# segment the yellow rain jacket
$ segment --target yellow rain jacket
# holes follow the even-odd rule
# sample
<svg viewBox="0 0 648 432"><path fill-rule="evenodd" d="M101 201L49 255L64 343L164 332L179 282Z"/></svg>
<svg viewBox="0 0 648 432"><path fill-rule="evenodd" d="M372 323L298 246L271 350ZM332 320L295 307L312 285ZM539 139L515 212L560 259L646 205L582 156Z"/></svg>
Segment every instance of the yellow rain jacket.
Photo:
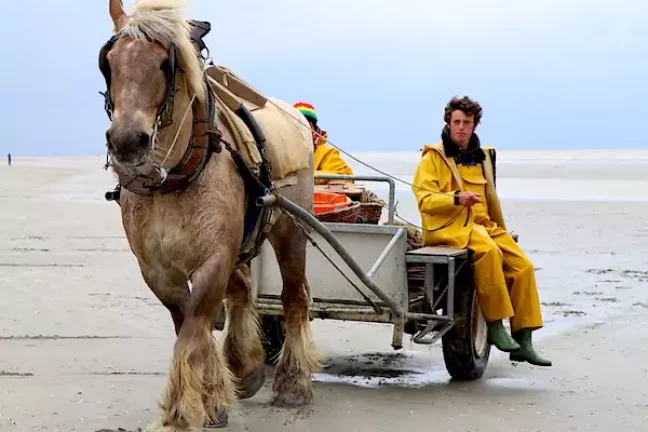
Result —
<svg viewBox="0 0 648 432"><path fill-rule="evenodd" d="M468 191L453 159L446 157L443 144L439 143L434 145L425 145L423 151L421 159L415 173L412 189L416 198L422 221L423 233L423 244L428 245L445 245L464 249L468 244L469 237L475 217L475 210L469 212L464 206L454 205L454 191ZM499 199L494 186L493 164L490 155L489 148L483 147L486 157L484 164L484 172L486 179L486 205L490 219L498 224L501 228L506 229L502 213Z"/></svg>
<svg viewBox="0 0 648 432"><path fill-rule="evenodd" d="M325 131L315 146L313 158L315 174L328 174L353 175L353 171L340 156L340 153L337 149L326 143L327 139L327 134ZM353 183L353 180L336 180L316 179L314 184L326 184L330 182L342 182Z"/></svg>
<svg viewBox="0 0 648 432"><path fill-rule="evenodd" d="M507 231L494 184L494 169L490 148L483 148L486 158L482 166L457 166L453 158L446 157L443 143L432 146L426 145L416 171L412 187L421 214L424 245L446 245L451 247L471 249L474 268L475 286L485 318L488 322L510 318L513 332L523 328L540 328L543 324L533 265ZM467 191L479 193L481 202L472 206L471 211L462 205L454 205L454 191Z"/></svg>

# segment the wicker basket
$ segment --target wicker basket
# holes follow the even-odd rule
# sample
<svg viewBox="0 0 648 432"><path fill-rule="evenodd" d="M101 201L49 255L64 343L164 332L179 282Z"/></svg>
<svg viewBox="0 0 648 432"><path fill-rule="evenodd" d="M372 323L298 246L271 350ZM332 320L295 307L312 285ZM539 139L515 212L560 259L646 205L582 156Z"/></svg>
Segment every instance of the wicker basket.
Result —
<svg viewBox="0 0 648 432"><path fill-rule="evenodd" d="M372 202L368 203L361 203L361 206L359 214L360 223L369 224L378 224L382 214L383 204L376 202Z"/></svg>
<svg viewBox="0 0 648 432"><path fill-rule="evenodd" d="M358 217L360 212L361 206L359 202L354 202L350 206L329 212L317 214L314 215L319 221L324 222L351 223L357 223Z"/></svg>

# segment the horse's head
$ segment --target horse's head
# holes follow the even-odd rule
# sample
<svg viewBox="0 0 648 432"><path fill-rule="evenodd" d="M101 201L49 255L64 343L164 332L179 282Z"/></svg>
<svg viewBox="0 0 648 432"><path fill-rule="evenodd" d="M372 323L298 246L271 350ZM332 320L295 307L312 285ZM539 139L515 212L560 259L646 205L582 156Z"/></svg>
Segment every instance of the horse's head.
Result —
<svg viewBox="0 0 648 432"><path fill-rule="evenodd" d="M184 96L182 109L188 109L188 99L193 95L201 102L205 96L201 64L191 40L191 25L180 13L181 0L141 0L136 3L134 12L129 16L124 12L121 0L110 0L110 12L115 28L115 34L101 49L99 56L99 67L106 80L107 90L105 94L106 110L112 122L106 133L108 151L120 165L135 166L142 164L155 146L159 130L173 123L176 101L180 102L176 96Z"/></svg>

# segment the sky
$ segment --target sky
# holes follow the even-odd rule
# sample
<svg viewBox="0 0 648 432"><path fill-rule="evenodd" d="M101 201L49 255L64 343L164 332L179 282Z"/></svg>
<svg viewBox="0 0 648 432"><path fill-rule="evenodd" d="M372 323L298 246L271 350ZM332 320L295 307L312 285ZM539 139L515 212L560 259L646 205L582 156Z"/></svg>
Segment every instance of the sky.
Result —
<svg viewBox="0 0 648 432"><path fill-rule="evenodd" d="M331 0L306 2L302 0L193 0L188 3L188 18L210 21L213 29L206 39L213 61L228 67L264 93L291 102L312 102L332 143L347 151L415 151L439 140L445 103L453 96L467 95L481 102L485 115L477 131L483 144L501 149L553 150L557 149L648 148L648 138L642 129L648 115L648 3L644 0L453 0ZM104 133L109 124L99 92L106 86L96 63L100 47L110 38L112 29L107 0L22 0L0 2L0 15L5 18L0 46L3 66L0 70L0 155L9 152L17 156L96 155L105 153ZM135 0L124 0L128 12Z"/></svg>

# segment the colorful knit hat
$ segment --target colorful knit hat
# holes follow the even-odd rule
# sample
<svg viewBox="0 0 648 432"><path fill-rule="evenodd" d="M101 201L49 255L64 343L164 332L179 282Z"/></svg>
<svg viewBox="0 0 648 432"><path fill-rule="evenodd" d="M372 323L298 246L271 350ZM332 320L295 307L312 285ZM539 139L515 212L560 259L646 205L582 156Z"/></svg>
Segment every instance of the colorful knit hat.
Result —
<svg viewBox="0 0 648 432"><path fill-rule="evenodd" d="M296 108L305 116L308 118L312 119L316 124L318 120L318 118L316 112L314 108L311 104L303 102L299 102L294 105L295 109Z"/></svg>

